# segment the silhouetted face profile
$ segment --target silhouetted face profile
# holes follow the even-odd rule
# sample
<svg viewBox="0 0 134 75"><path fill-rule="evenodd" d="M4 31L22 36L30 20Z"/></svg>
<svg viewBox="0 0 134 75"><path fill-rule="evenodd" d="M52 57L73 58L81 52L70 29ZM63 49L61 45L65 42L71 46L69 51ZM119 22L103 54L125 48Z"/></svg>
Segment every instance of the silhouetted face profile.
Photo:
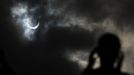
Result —
<svg viewBox="0 0 134 75"><path fill-rule="evenodd" d="M97 51L101 61L101 67L106 67L104 68L108 67L107 68L113 67L113 65L118 57L119 56L120 48L121 47L119 38L115 35L113 34L111 34L107 33L109 34L105 34L99 39L98 46L98 51Z"/></svg>

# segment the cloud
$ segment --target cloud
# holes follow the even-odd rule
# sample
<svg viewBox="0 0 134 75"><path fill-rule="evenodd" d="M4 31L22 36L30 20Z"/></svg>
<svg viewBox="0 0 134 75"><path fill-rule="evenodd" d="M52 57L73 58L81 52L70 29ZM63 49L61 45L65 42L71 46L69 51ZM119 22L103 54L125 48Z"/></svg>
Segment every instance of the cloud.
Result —
<svg viewBox="0 0 134 75"><path fill-rule="evenodd" d="M22 28L22 32L24 33L21 33L25 36L23 37L29 40L33 40L34 39L34 35L36 31L36 30L39 26L40 25L39 22L36 24L35 19L34 19L32 14L29 14L30 9L29 9L27 4L19 3L17 5L12 7L11 9L11 13L12 17L16 22L17 25L19 25L18 28L21 27ZM37 8L32 8L32 10L34 10ZM35 11L31 11L33 12Z"/></svg>

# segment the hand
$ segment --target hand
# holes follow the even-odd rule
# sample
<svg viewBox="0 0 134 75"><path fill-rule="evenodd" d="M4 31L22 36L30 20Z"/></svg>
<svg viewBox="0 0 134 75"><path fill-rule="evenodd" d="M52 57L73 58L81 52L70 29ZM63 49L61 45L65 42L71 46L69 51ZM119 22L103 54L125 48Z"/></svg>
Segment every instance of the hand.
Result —
<svg viewBox="0 0 134 75"><path fill-rule="evenodd" d="M120 70L121 69L124 57L124 56L123 52L120 52L119 57L117 64L117 69Z"/></svg>
<svg viewBox="0 0 134 75"><path fill-rule="evenodd" d="M93 66L95 62L95 58L94 57L95 51L94 51L90 54L88 62L89 62L88 68L89 67L91 69L92 69L92 65Z"/></svg>

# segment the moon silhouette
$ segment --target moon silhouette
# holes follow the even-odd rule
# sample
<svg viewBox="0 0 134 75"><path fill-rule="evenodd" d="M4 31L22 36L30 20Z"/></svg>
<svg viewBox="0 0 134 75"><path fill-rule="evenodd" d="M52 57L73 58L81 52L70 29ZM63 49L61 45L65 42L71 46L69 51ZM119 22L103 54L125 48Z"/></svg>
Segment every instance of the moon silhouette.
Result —
<svg viewBox="0 0 134 75"><path fill-rule="evenodd" d="M26 26L30 29L33 29L34 30L38 28L40 24L39 21L36 26L28 26L30 25Z"/></svg>

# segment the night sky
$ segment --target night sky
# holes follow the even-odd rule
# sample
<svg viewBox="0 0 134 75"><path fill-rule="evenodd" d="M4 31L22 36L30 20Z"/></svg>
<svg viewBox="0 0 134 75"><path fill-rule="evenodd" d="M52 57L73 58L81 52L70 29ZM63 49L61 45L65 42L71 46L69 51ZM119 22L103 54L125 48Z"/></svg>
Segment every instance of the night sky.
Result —
<svg viewBox="0 0 134 75"><path fill-rule="evenodd" d="M0 38L1 50L4 50L7 60L14 70L20 75L46 75L46 74L50 75L54 74L59 75L80 75L82 71L86 68L87 64L88 57L95 46L99 37L106 32L110 32L116 35L120 38L122 46L122 51L124 52L125 58L123 62L122 71L134 75L134 45L134 29L133 31L134 25L134 0L1 0L0 5L1 10L0 13L0 33L1 37ZM99 62L100 61L96 62L96 66L98 66Z"/></svg>

